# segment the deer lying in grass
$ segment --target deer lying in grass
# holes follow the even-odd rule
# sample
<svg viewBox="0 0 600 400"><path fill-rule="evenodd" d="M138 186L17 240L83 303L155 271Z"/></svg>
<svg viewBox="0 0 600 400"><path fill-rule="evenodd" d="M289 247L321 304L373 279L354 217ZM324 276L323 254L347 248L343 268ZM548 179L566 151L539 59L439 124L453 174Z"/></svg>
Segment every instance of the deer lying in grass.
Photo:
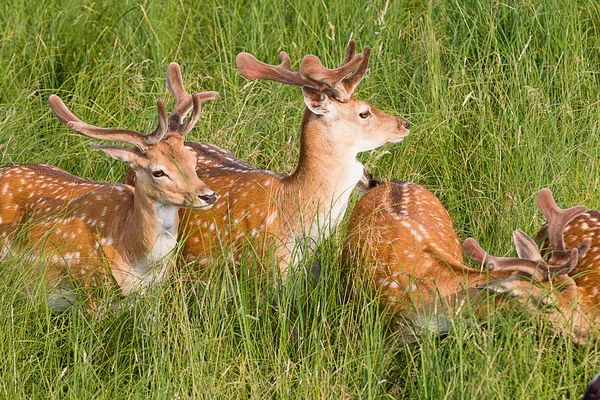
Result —
<svg viewBox="0 0 600 400"><path fill-rule="evenodd" d="M52 308L58 311L66 309L75 299L75 290L82 290L90 295L92 290L106 284L116 284L124 296L163 278L171 261L170 254L175 247L178 230L178 208L207 209L216 201L215 193L195 174L196 159L194 152L183 146L184 137L193 127L199 118L202 101L216 98L217 93L193 93L193 111L186 123L180 123L179 109L174 111L169 125L162 100L157 100L159 123L155 131L147 135L127 130L99 128L81 121L70 112L58 96L50 95L49 102L53 112L67 127L83 135L97 139L118 141L136 146L132 148L91 144L94 148L129 164L136 176L135 189L128 185L100 183L83 180L55 167L41 164L26 164L0 168L0 243L6 252L14 249L24 250L49 267L32 269L33 278L43 273L50 288L49 301Z"/></svg>
<svg viewBox="0 0 600 400"><path fill-rule="evenodd" d="M311 245L320 237L327 237L338 224L345 211L351 191L363 176L363 166L356 158L357 154L389 143L401 141L409 132L409 123L399 118L391 116L352 96L354 90L366 72L370 50L366 47L362 54L355 54L355 42L351 41L345 58L339 69L325 69L317 57L310 55L304 56L298 72L291 70L291 60L285 52L280 52L281 65L273 66L262 63L248 53L239 53L236 60L240 73L248 79L269 79L285 84L301 86L306 106L301 128L300 155L296 171L290 176L283 176L271 171L255 169L241 162L229 153L210 145L187 143L197 152L197 174L221 195L211 211L183 211L183 253L187 261L198 261L202 265L207 264L223 245L238 260L244 243L250 240L260 257L269 249L274 249L281 273L285 276L289 267L296 264L301 254L299 240L308 237ZM167 85L179 104L189 104L189 97L183 88L180 70L174 67L168 76Z"/></svg>
<svg viewBox="0 0 600 400"><path fill-rule="evenodd" d="M585 212L585 207L576 207L561 211L553 201L549 190L543 189L538 195L538 207L549 221L551 254L548 260L543 259L536 243L519 229L513 235L519 258L505 258L493 257L485 253L474 239L468 238L461 246L447 211L435 196L422 186L412 183L396 181L380 185L370 191L358 202L350 218L347 242L344 251L345 264L355 269L358 265L369 270L365 272L374 290L381 293L383 303L399 316L398 322L409 321L415 328L438 323L437 329L446 330L444 315L433 315L438 308L453 312L462 306L466 297L476 302L483 300L482 295L485 290L510 294L531 309L540 309L558 328L566 330L578 344L587 340L590 326L589 309L584 309L580 298L581 292L569 274L595 268L584 260L591 241L588 236L579 237L578 247L567 251L563 239L566 224ZM486 271L465 266L462 250L476 262L488 267Z"/></svg>
<svg viewBox="0 0 600 400"><path fill-rule="evenodd" d="M296 170L291 176L284 176L268 171L252 169L230 155L219 153L213 148L202 145L195 146L198 156L198 175L222 195L211 212L189 212L182 220L188 223L183 229L187 234L183 252L188 261L197 260L202 264L208 262L217 242L234 249L238 258L238 250L249 238L260 254L273 248L284 278L289 268L298 262L302 253L299 241L307 237L310 250L318 239L328 237L339 223L346 209L351 191L363 176L363 165L355 159L358 153L379 147L387 143L400 142L409 132L409 123L401 119L388 115L365 102L354 98L352 94L367 70L370 48L366 47L362 54L356 54L356 44L351 40L345 58L340 67L332 70L325 68L317 57L308 55L303 58L298 72L291 70L291 60L285 52L278 54L282 64L275 66L264 64L248 53L239 53L236 60L240 74L249 79L267 79L290 85L302 86L305 106L300 135L300 156ZM177 87L178 80L172 80L168 86L177 98L184 97L184 92ZM207 152L214 158L206 157Z"/></svg>

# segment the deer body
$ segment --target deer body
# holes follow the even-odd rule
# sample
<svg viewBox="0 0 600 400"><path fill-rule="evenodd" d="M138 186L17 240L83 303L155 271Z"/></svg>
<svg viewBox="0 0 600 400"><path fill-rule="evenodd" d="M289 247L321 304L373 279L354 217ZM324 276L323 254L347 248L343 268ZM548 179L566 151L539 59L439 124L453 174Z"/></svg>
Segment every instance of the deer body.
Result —
<svg viewBox="0 0 600 400"><path fill-rule="evenodd" d="M48 256L50 263L58 267L49 276L50 280L64 267L76 272L85 286L99 286L101 280L111 283L106 271L112 271L112 276L124 295L130 294L136 284L144 286L150 281L162 279L169 259L167 255L174 247L177 234L178 215L176 207L158 204L143 198L142 193L135 197L135 189L125 185L104 184L85 181L54 167L34 164L13 166L0 169L1 190L8 193L0 201L0 206L4 211L0 228L0 236L8 241L5 245L18 245L20 252L31 246L38 257ZM98 269L98 262L106 255L110 268ZM52 191L56 196L48 198L47 191ZM135 203L150 203L141 206ZM144 212L135 211L144 208ZM22 236L24 232L27 240Z"/></svg>
<svg viewBox="0 0 600 400"><path fill-rule="evenodd" d="M383 304L391 308L392 312L407 319L415 326L431 325L431 313L439 311L439 306L453 312L459 309L466 297L478 302L484 299L486 290L510 295L531 311L540 312L559 329L566 332L578 343L587 341L596 319L597 269L586 260L598 258L600 250L594 246L590 250L591 234L581 234L581 229L589 229L596 216L592 213L584 214L585 206L563 210L557 207L549 190L542 189L537 197L538 206L550 223L549 241L552 251L547 260L543 259L536 243L521 231L515 231L513 235L519 258L504 258L492 256L483 251L474 239L466 239L461 247L447 211L433 194L417 184L404 182L392 182L374 187L357 204L350 218L349 234L344 251L344 261L349 268L359 268L359 275L367 276L374 290L381 293ZM463 251L476 262L489 268L483 271L466 267L463 259Z"/></svg>
<svg viewBox="0 0 600 400"><path fill-rule="evenodd" d="M184 253L189 261L200 259L208 260L212 248L210 237L216 232L224 233L234 248L249 238L254 238L253 242L268 246L277 243L279 261L285 270L291 258L296 239L304 236L316 241L319 236L327 238L343 216L352 190L363 174L363 166L356 159L356 154L337 154L327 153L320 156L306 157L307 146L301 146L301 158L307 158L292 176L283 177L270 171L237 168L233 171L224 169L221 163L210 164L198 151L198 176L222 195L211 211L203 212L182 211L186 216L181 217L189 223L183 230L192 233L185 243ZM195 149L203 145L195 143ZM304 128L303 137L307 134Z"/></svg>
<svg viewBox="0 0 600 400"><path fill-rule="evenodd" d="M31 262L44 266L31 268L31 281L42 275L50 288L49 298L50 306L58 311L65 310L75 299L75 293L79 288L89 295L98 287L116 285L123 295L146 288L152 283L163 279L171 263L171 251L176 247L179 221L178 209L183 207L200 208L210 207L216 199L214 193L195 174L195 153L183 145L183 138L199 118L201 98L216 98L215 94L194 94L192 117L184 125L178 122L179 115L174 112L169 127L162 101L158 101L159 127L149 135L117 129L105 129L86 124L74 116L57 96L51 96L49 100L53 112L67 127L87 136L133 144L135 148L92 145L112 157L128 163L136 173L135 186L91 182L83 180L55 167L39 164L17 165L0 169L0 244L6 253L14 250L25 251Z"/></svg>
<svg viewBox="0 0 600 400"><path fill-rule="evenodd" d="M206 264L215 253L215 247L220 243L228 249L234 259L239 259L239 247L250 240L260 256L268 249L274 250L280 270L284 274L298 261L304 247L297 244L308 238L308 250L313 249L319 238L328 237L339 223L345 212L351 191L362 177L364 168L356 157L358 153L393 142L399 142L410 132L407 121L389 115L352 96L352 92L366 71L369 52L369 47L360 55L355 55L355 43L351 41L344 63L336 70L326 70L315 56L305 56L297 73L290 69L291 63L286 53L280 53L281 65L274 67L257 61L251 54L240 53L236 61L242 75L250 79L261 78L301 86L306 106L302 120L300 154L296 170L291 176L282 176L274 172L254 169L236 159L229 153L208 145L196 144L192 146L197 152L197 175L222 195L210 212L182 211L184 249L185 259ZM185 92L179 89L181 76L173 73L167 85L175 97L185 98ZM354 75L346 76L356 69Z"/></svg>
<svg viewBox="0 0 600 400"><path fill-rule="evenodd" d="M465 264L461 245L448 212L434 194L422 186L411 182L392 181L375 187L366 193L359 201L352 212L348 228L348 236L344 250L345 265L349 268L358 269L358 274L367 277L374 291L381 293L383 302L395 313L411 320L416 324L422 324L423 310L431 308L436 304L451 308L457 307L469 288L484 284L490 280L505 277L507 273L495 273L469 268Z"/></svg>

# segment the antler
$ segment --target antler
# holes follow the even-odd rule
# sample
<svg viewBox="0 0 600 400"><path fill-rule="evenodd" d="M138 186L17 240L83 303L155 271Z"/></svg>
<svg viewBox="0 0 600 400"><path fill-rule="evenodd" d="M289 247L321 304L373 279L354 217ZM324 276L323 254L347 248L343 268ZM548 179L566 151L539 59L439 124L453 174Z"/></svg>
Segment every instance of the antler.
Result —
<svg viewBox="0 0 600 400"><path fill-rule="evenodd" d="M491 256L484 251L474 239L468 238L463 244L463 250L472 260L486 266L492 271L504 270L509 271L518 271L532 276L536 281L549 280L558 275L570 273L576 266L580 258L584 257L591 245L591 240L587 237L577 249L566 250L564 239L564 231L567 225L571 220L587 211L586 207L580 206L562 210L557 206L549 189L544 188L539 191L536 197L536 202L539 209L546 218L548 223L548 233L552 252L548 260L544 260L535 241L519 229L513 232L513 237L519 258L504 258Z"/></svg>
<svg viewBox="0 0 600 400"><path fill-rule="evenodd" d="M260 62L253 55L244 52L237 55L236 62L238 68L243 76L248 79L266 79L297 86L310 86L330 95L339 101L343 102L349 99L366 72L371 47L366 46L362 54L355 54L356 44L355 40L350 40L345 58L340 66L335 69L328 69L323 66L319 58L313 55L306 55L302 60L298 72L291 70L291 61L287 53L283 51L279 53L280 65L274 66ZM348 76L352 71L356 71L352 75Z"/></svg>
<svg viewBox="0 0 600 400"><path fill-rule="evenodd" d="M528 259L522 258L498 257L490 255L482 249L475 239L471 238L466 239L463 243L463 249L466 255L470 257L473 261L487 267L491 271L507 271L520 272L530 276L536 281L540 282L549 280L558 275L567 274L573 270L577 264L579 257L579 249L572 249L569 257L566 262L560 265L552 265L543 260L534 241L522 231L516 230L513 235L519 256L528 256L532 257Z"/></svg>
<svg viewBox="0 0 600 400"><path fill-rule="evenodd" d="M48 101L53 112L58 119L69 128L86 136L98 139L117 141L130 144L135 146L143 153L147 151L148 147L160 141L166 134L168 130L166 113L164 105L161 99L157 99L158 119L158 126L152 133L145 135L135 131L119 129L105 128L97 127L86 123L77 118L66 106L62 100L56 95L51 95Z"/></svg>
<svg viewBox="0 0 600 400"><path fill-rule="evenodd" d="M536 197L536 201L538 208L546 218L548 226L548 236L552 252L550 256L550 260L562 261L566 257L568 253L565 247L564 236L564 230L569 222L578 216L584 214L588 209L584 206L578 206L566 209L561 209L556 203L553 198L552 192L548 188L543 188L538 193ZM579 254L583 257L589 247L589 243L583 254Z"/></svg>
<svg viewBox="0 0 600 400"><path fill-rule="evenodd" d="M176 104L170 116L171 125L171 129L180 131L182 135L186 134L192 129L198 118L200 111L200 104L205 101L216 100L219 96L218 92L212 91L188 94L184 87L180 66L177 63L173 62L168 65L166 80L166 84L168 89L176 100ZM193 113L184 125L183 120L191 108ZM194 100L195 95L198 99L197 106Z"/></svg>

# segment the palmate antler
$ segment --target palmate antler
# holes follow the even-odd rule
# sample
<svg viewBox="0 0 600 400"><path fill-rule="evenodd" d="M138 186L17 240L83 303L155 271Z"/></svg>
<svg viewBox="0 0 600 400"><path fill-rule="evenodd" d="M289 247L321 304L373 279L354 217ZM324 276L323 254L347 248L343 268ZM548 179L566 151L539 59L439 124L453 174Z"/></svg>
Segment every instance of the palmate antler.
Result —
<svg viewBox="0 0 600 400"><path fill-rule="evenodd" d="M82 121L71 112L57 95L51 95L48 100L54 114L69 128L85 136L103 140L117 141L133 145L143 153L151 146L163 139L168 134L175 134L183 136L190 132L197 122L200 115L202 102L218 98L218 92L205 92L189 94L184 89L179 65L171 62L167 71L167 86L177 101L170 118L170 122L168 126L166 111L162 99L157 99L158 117L158 127L152 132L146 135L135 131L129 130L109 128L103 128L88 124ZM190 117L184 123L183 118L192 110Z"/></svg>
<svg viewBox="0 0 600 400"><path fill-rule="evenodd" d="M529 276L538 282L548 281L559 275L569 274L577 265L580 258L584 257L591 244L589 239L584 240L578 249L566 250L563 236L565 228L571 220L587 211L586 207L580 206L564 210L560 209L553 200L551 191L547 189L541 189L537 196L537 203L538 207L548 221L550 242L552 250L549 260L544 260L535 241L523 232L519 230L514 231L513 237L519 258L499 257L491 256L482 249L475 239L469 238L463 242L463 249L466 255L476 262L487 267L491 271L518 272Z"/></svg>
<svg viewBox="0 0 600 400"><path fill-rule="evenodd" d="M168 132L166 112L164 105L161 99L157 99L158 117L158 126L152 133L145 135L136 131L120 129L103 128L88 124L82 121L71 112L57 95L51 95L48 100L52 111L58 119L70 129L92 138L117 141L133 145L143 152L146 152L148 147L160 141Z"/></svg>
<svg viewBox="0 0 600 400"><path fill-rule="evenodd" d="M248 79L266 79L297 86L309 86L319 90L331 96L340 102L344 102L348 100L366 73L370 51L370 47L366 46L362 54L356 54L356 44L355 40L350 40L345 58L340 66L335 69L328 69L323 66L319 58L313 55L306 55L302 60L298 72L292 70L290 57L283 51L279 53L280 64L276 66L263 63L259 61L251 54L243 52L237 55L236 62L238 68L243 76ZM353 70L353 74L349 75Z"/></svg>

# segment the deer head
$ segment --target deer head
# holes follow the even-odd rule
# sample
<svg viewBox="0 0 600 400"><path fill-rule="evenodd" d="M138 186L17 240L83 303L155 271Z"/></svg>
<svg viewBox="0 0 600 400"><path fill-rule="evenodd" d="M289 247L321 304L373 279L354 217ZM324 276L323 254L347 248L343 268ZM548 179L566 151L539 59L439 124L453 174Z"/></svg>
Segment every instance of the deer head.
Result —
<svg viewBox="0 0 600 400"><path fill-rule="evenodd" d="M336 69L326 69L317 57L309 54L302 59L298 72L291 70L291 61L287 53L281 52L279 56L281 63L276 66L268 65L257 60L253 55L244 52L237 55L236 62L241 74L248 79L265 79L302 87L305 105L310 114L305 120L305 124L315 119L321 127L320 135L333 135L330 139L356 153L372 149L387 143L401 141L409 132L409 123L399 118L391 116L377 109L366 102L353 97L353 92L366 73L371 48L366 47L362 54L356 54L356 43L351 39L343 63Z"/></svg>
<svg viewBox="0 0 600 400"><path fill-rule="evenodd" d="M578 248L566 250L563 236L566 225L574 218L586 212L586 208L582 206L561 210L554 201L549 189L541 189L537 196L537 205L548 221L548 232L551 248L551 252L547 259L543 258L536 242L522 231L518 230L514 231L513 236L518 258L498 257L492 256L485 252L474 239L468 238L463 244L463 251L475 262L486 267L492 272L507 272L508 276L477 287L511 295L529 308L544 313L552 323L569 332L575 342L582 343L586 341L589 334L590 320L580 307L578 286L569 274L574 270L580 260L590 248L591 241L586 238Z"/></svg>
<svg viewBox="0 0 600 400"><path fill-rule="evenodd" d="M214 192L202 181L198 178L195 170L196 162L195 153L183 145L184 138L191 130L199 119L202 101L211 100L219 96L214 92L191 94L189 108L184 112L181 105L177 104L170 117L171 123L167 124L166 110L161 99L157 100L158 114L158 127L151 133L146 135L129 130L101 128L86 123L75 117L58 96L51 94L49 101L52 111L68 128L88 137L104 140L111 140L133 145L133 148L92 144L93 147L104 152L113 158L127 163L135 173L135 185L139 196L142 192L150 200L157 203L179 207L191 207L201 209L210 208L216 200ZM192 113L186 122L181 121L191 107Z"/></svg>

